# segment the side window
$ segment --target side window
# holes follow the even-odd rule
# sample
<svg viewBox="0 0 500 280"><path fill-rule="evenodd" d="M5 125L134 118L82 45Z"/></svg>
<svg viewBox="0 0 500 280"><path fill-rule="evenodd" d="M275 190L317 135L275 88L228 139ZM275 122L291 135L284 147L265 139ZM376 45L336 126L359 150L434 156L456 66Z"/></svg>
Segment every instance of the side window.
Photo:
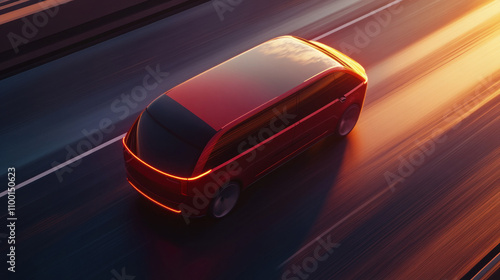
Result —
<svg viewBox="0 0 500 280"><path fill-rule="evenodd" d="M213 168L235 157L278 133L297 122L299 119L297 115L297 97L293 95L281 101L277 104L260 112L239 124L224 134L216 144L205 166L205 169Z"/></svg>
<svg viewBox="0 0 500 280"><path fill-rule="evenodd" d="M346 94L356 87L357 86L363 82L356 77L348 73L336 73L338 74L342 74L336 78L335 82L330 85L332 86L329 86L329 90L334 93L337 97L338 98Z"/></svg>
<svg viewBox="0 0 500 280"><path fill-rule="evenodd" d="M342 72L338 72L324 77L315 83L301 90L299 94L300 114L301 118L313 113L324 106L347 93L361 83L357 78L347 73Z"/></svg>

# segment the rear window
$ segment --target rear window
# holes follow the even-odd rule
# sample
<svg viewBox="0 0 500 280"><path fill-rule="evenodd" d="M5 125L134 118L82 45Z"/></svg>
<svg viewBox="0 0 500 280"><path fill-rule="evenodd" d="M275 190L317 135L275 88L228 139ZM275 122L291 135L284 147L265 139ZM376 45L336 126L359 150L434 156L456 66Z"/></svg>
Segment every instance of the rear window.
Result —
<svg viewBox="0 0 500 280"><path fill-rule="evenodd" d="M176 176L187 177L191 176L197 161L203 149L184 140L159 122L146 110L145 110L132 129L127 139L127 145L131 150L135 154L145 162L158 169Z"/></svg>

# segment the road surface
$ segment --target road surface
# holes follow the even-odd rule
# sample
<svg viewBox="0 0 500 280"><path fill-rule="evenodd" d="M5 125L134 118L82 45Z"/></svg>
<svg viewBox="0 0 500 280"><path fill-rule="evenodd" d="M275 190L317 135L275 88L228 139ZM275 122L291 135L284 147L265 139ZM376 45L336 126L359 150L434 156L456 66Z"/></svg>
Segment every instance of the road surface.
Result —
<svg viewBox="0 0 500 280"><path fill-rule="evenodd" d="M6 228L0 229L2 272L13 279L153 279L460 279L500 242L500 52L500 1L322 1L258 1L234 1L230 11L216 10L213 1L62 58L0 81L2 107L0 132L2 175L12 166L16 169L15 215L16 221L15 273L7 272L6 253L9 249ZM157 96L179 83L265 40L287 34L318 40L350 55L366 68L369 80L366 102L358 125L346 139L326 138L258 182L244 194L233 214L217 222L204 219L193 220L187 225L183 219L161 211L144 202L126 181L120 139L143 108ZM2 221L7 222L7 195L4 191L0 200ZM156 86L141 90L145 76L154 81Z"/></svg>

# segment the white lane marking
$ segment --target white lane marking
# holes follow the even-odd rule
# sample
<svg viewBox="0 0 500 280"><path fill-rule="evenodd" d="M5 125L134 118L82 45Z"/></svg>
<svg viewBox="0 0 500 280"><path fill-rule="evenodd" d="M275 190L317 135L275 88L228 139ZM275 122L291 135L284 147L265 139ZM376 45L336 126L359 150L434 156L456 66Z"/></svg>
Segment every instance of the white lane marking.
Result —
<svg viewBox="0 0 500 280"><path fill-rule="evenodd" d="M358 207L343 218L332 226L319 235L311 241L302 247L287 259L280 264L276 269L279 269L307 248L316 243L320 239L331 231L339 226L347 220L377 199L390 190L394 190L395 186L403 180L399 179L394 182L386 188Z"/></svg>
<svg viewBox="0 0 500 280"><path fill-rule="evenodd" d="M488 273L499 263L500 263L500 253L498 254L497 254L495 258L488 263L483 269L474 276L471 280L479 280L483 278Z"/></svg>
<svg viewBox="0 0 500 280"><path fill-rule="evenodd" d="M346 23L336 28L316 37L310 40L315 41L316 41L326 37L332 34L352 25L367 18L380 12L403 1L404 0L396 0L392 2L385 5L366 14L353 20Z"/></svg>
<svg viewBox="0 0 500 280"><path fill-rule="evenodd" d="M93 148L88 151L54 167L21 183L17 185L16 185L15 189L17 190L33 182L54 172L66 166L87 156L108 146L116 142L121 140L126 134L122 134L122 135L116 137L100 145ZM7 194L7 190L0 193L0 198L6 195Z"/></svg>

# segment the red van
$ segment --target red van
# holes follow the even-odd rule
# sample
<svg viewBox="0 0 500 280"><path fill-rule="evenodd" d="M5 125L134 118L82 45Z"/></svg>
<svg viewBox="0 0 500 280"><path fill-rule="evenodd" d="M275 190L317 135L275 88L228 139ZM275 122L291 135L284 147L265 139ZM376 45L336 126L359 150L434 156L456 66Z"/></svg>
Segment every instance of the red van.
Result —
<svg viewBox="0 0 500 280"><path fill-rule="evenodd" d="M362 108L367 87L367 77L363 67L345 55L321 43L290 36L284 36L273 39L247 51L173 88L153 101L139 116L123 140L125 162L129 182L140 194L164 208L187 217L209 215L218 218L225 216L233 209L241 191L258 179L327 135L334 134L340 137L346 136L355 126Z"/></svg>

